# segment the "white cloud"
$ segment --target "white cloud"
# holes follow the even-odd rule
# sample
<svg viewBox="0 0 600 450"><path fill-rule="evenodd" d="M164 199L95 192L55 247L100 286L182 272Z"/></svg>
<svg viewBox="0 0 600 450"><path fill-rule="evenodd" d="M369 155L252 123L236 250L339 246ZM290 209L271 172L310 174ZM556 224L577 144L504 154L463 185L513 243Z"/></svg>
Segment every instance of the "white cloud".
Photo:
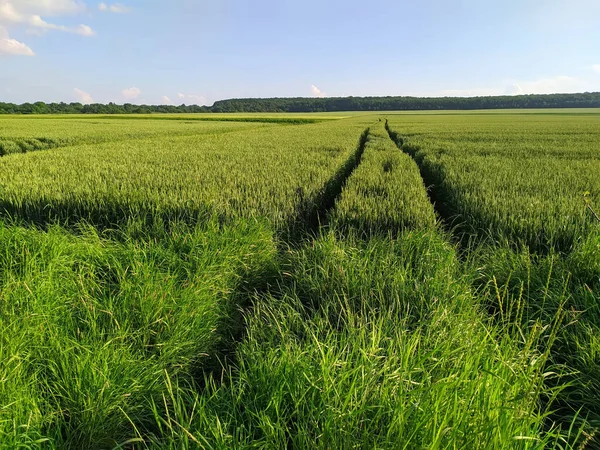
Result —
<svg viewBox="0 0 600 450"><path fill-rule="evenodd" d="M108 5L103 2L98 5L98 9L103 12L108 12L120 14L127 13L131 11L131 8L128 7L119 3Z"/></svg>
<svg viewBox="0 0 600 450"><path fill-rule="evenodd" d="M32 49L25 44L18 41L10 38L7 28L0 26L0 56L13 55L30 56L34 56L35 54Z"/></svg>
<svg viewBox="0 0 600 450"><path fill-rule="evenodd" d="M598 74L600 74L600 64L596 64L592 65L592 70Z"/></svg>
<svg viewBox="0 0 600 450"><path fill-rule="evenodd" d="M82 1L76 0L2 0L6 3L14 2L18 5L18 9L25 13L42 15L55 16L69 14L74 14L85 11L85 5Z"/></svg>
<svg viewBox="0 0 600 450"><path fill-rule="evenodd" d="M141 90L139 88L135 87L130 87L132 88L123 89L121 92L123 97L128 100L132 100L137 98L141 94Z"/></svg>
<svg viewBox="0 0 600 450"><path fill-rule="evenodd" d="M74 91L77 98L80 102L84 104L88 104L93 103L93 99L91 95L89 93L85 92L84 91L74 87Z"/></svg>
<svg viewBox="0 0 600 450"><path fill-rule="evenodd" d="M206 99L204 96L198 95L188 95L187 97L195 102L195 104L200 105L205 105L206 103Z"/></svg>
<svg viewBox="0 0 600 450"><path fill-rule="evenodd" d="M327 95L318 88L318 87L313 84L312 86L311 84L311 90L313 97L319 97L321 98L326 96Z"/></svg>
<svg viewBox="0 0 600 450"><path fill-rule="evenodd" d="M446 97L466 97L485 96L502 95L502 90L497 88L477 88L473 89L446 89L427 96L439 97L437 96Z"/></svg>
<svg viewBox="0 0 600 450"><path fill-rule="evenodd" d="M96 35L95 34L91 27L82 24L76 27L68 27L60 25L49 23L45 21L38 15L34 15L29 18L28 24L33 27L34 27L33 32L39 31L44 32L50 30L54 30L77 34L88 37Z"/></svg>
<svg viewBox="0 0 600 450"><path fill-rule="evenodd" d="M38 15L34 15L29 18L28 22L31 26L44 29L60 29L60 26L53 24L51 24L45 21Z"/></svg>
<svg viewBox="0 0 600 450"><path fill-rule="evenodd" d="M541 78L536 80L518 80L510 83L503 88L501 86L466 89L455 89L445 90L431 94L433 96L451 96L462 97L485 96L510 95L544 94L565 93L573 93L589 91L598 91L597 83L592 80L578 77L562 75L558 76Z"/></svg>
<svg viewBox="0 0 600 450"><path fill-rule="evenodd" d="M586 90L583 86L585 83L577 78L568 76L556 76L554 77L549 77L527 82L522 82L520 83L523 93L542 94L576 92Z"/></svg>
<svg viewBox="0 0 600 450"><path fill-rule="evenodd" d="M14 39L11 39L7 37L0 37L0 56L6 55L10 55L17 56L15 55L28 56L36 56L32 49L25 44Z"/></svg>
<svg viewBox="0 0 600 450"><path fill-rule="evenodd" d="M23 15L16 10L12 3L6 1L0 0L0 22L9 23L19 23L24 20Z"/></svg>
<svg viewBox="0 0 600 450"><path fill-rule="evenodd" d="M77 34L84 36L92 36L95 34L89 26L83 24L76 27L69 27L48 22L42 18L42 15L54 16L56 15L73 14L83 10L84 6L82 3L71 0L0 0L0 23L6 26L19 27L27 27L27 32L40 35L50 30L67 32Z"/></svg>
<svg viewBox="0 0 600 450"><path fill-rule="evenodd" d="M162 99L162 103L165 104L172 104L172 103L171 99L167 96L163 96Z"/></svg>
<svg viewBox="0 0 600 450"><path fill-rule="evenodd" d="M507 87L505 94L506 95L519 95L523 94L523 89L520 84L515 83Z"/></svg>
<svg viewBox="0 0 600 450"><path fill-rule="evenodd" d="M178 93L177 96L180 99L188 99L193 101L189 104L196 104L201 106L207 104L207 100L204 96L191 94Z"/></svg>
<svg viewBox="0 0 600 450"><path fill-rule="evenodd" d="M88 37L95 36L95 33L92 28L86 25L82 24L72 29L71 32L84 36Z"/></svg>

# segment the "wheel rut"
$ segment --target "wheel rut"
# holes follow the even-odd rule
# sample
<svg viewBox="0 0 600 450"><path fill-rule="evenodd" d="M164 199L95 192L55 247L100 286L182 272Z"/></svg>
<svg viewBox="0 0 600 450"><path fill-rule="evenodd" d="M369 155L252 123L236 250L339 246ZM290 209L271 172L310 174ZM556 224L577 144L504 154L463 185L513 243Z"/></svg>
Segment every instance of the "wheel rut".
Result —
<svg viewBox="0 0 600 450"><path fill-rule="evenodd" d="M348 180L352 174L360 164L370 132L370 126L364 130L359 139L358 145L352 154L326 183L316 199L302 199L298 209L298 213L292 221L282 240L289 245L294 245L304 242L307 238L311 238L318 235L320 229L326 227L330 213L334 208Z"/></svg>
<svg viewBox="0 0 600 450"><path fill-rule="evenodd" d="M433 173L424 165L422 161L415 157L415 151L410 151L407 146L403 137L389 126L387 118L385 121L385 128L390 138L395 144L399 150L411 157L418 167L430 201L432 204L437 217L444 230L448 232L452 235L459 224L456 216L450 212L442 198L442 192L440 186L440 180L435 177Z"/></svg>

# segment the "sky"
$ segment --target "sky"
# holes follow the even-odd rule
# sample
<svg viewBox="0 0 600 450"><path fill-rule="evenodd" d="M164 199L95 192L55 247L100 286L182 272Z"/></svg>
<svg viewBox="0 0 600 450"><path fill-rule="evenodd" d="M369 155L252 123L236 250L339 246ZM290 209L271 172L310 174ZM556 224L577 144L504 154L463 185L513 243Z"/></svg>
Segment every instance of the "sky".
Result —
<svg viewBox="0 0 600 450"><path fill-rule="evenodd" d="M209 104L225 98L267 97L381 96L390 95L437 96L463 96L600 91L600 0L381 0L377 2L358 0L125 0L119 2L88 0L0 0L0 101L17 103L41 101L54 102L161 104Z"/></svg>

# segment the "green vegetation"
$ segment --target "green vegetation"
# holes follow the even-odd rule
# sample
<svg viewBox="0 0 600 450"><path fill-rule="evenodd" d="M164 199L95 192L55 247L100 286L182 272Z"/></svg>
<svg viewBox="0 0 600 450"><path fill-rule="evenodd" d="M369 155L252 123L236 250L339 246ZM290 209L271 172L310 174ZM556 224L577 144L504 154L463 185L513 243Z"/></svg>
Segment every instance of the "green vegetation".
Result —
<svg viewBox="0 0 600 450"><path fill-rule="evenodd" d="M559 117L547 117L541 122L537 116L520 116L518 122L513 116L436 118L420 116L418 120L390 117L389 134L403 150L415 158L426 181L431 184L439 211L448 223L458 224L464 242L476 235L482 243L477 249L467 246L467 257L472 259L472 272L481 274L477 283L493 301L488 305L504 322L519 326L538 320L544 323L560 319L561 325L552 352L552 361L568 368L573 372L547 383L566 386L556 399L557 417L566 422L572 420L587 422L584 426L591 437L600 425L600 401L598 381L600 377L600 301L600 224L593 213L600 204L600 150L596 116L574 117L564 114Z"/></svg>
<svg viewBox="0 0 600 450"><path fill-rule="evenodd" d="M156 414L162 433L151 441L160 448L192 448L198 444L206 448L449 448L541 448L561 443L554 429L542 435L545 413L539 404L539 395L553 395L544 385L547 353L543 326L537 323L524 330L498 327L482 314L463 277L452 248L434 232L408 232L396 240L377 238L365 242L351 238L341 242L330 233L291 255L284 268L289 275L279 292L257 298L247 323L248 336L238 348L238 363L226 385L214 385L201 394L185 386L174 385L164 398L173 407L167 416Z"/></svg>
<svg viewBox="0 0 600 450"><path fill-rule="evenodd" d="M340 123L334 122L293 126L204 123L197 125L201 133L191 136L165 136L148 138L143 134L137 139L121 139L117 132L114 140L98 144L80 145L0 159L0 209L10 215L41 224L50 220L71 221L84 220L101 226L115 226L130 217L143 218L149 222L159 217L165 220L203 221L206 216L218 215L222 219L242 217L266 217L280 229L311 214L327 193L325 187L338 168L356 152L360 134L372 119L357 118ZM168 122L161 126L169 131L174 124ZM130 133L135 129L130 121L127 125Z"/></svg>
<svg viewBox="0 0 600 450"><path fill-rule="evenodd" d="M10 149L0 160L0 448L112 449L125 448L525 448L592 449L600 447L600 223L591 212L600 210L598 113L542 112L491 114L409 114L326 116L224 115L219 122L202 116L162 117L51 116L1 119L0 149Z"/></svg>
<svg viewBox="0 0 600 450"><path fill-rule="evenodd" d="M11 141L22 150L29 151L37 149L24 147L20 142L39 141L53 144L47 148L120 141L135 140L146 138L173 136L191 136L219 134L251 129L257 129L268 125L259 122L245 123L241 120L231 121L226 124L200 121L197 116L187 115L180 115L177 121L168 120L165 116L152 116L152 120L135 120L144 116L110 116L106 117L98 116L91 119L87 116L12 116L8 119L2 120L2 133L0 139L0 144L8 142L7 146L12 146ZM38 149L43 149L40 145Z"/></svg>
<svg viewBox="0 0 600 450"><path fill-rule="evenodd" d="M600 108L600 92L572 94L544 94L471 97L418 97L398 96L376 97L337 97L315 98L262 98L228 99L215 102L213 106L183 105L135 105L129 104L119 105L112 103L107 104L55 103L47 104L43 102L27 103L20 105L0 102L0 114L119 114L180 113L257 113L265 112L276 113L288 112L367 111L434 110L465 110L535 108Z"/></svg>
<svg viewBox="0 0 600 450"><path fill-rule="evenodd" d="M157 226L148 231L133 224L122 230L124 240L118 242L104 238L91 227L86 227L76 236L57 227L44 231L0 223L0 361L0 447L11 448L40 443L59 448L110 448L129 439L136 430L148 426L152 404L159 401L168 388L166 377L188 378L205 365L238 325L231 322L241 301L239 296L273 269L275 250L270 232L253 223L239 223L234 227L221 228L214 221L193 229L172 223L169 232Z"/></svg>
<svg viewBox="0 0 600 450"><path fill-rule="evenodd" d="M333 221L337 228L361 230L366 235L391 233L395 235L404 230L431 228L435 222L435 215L426 193L417 165L410 157L400 152L388 136L382 124L378 123L370 129L363 157L360 165L349 180L333 213Z"/></svg>
<svg viewBox="0 0 600 450"><path fill-rule="evenodd" d="M407 111L421 110L428 111L461 110L502 109L513 108L600 108L600 93L595 93L505 96L467 97L434 97L430 98L389 96L385 97L349 97L303 98L233 99L218 101L210 108L214 112L314 112L337 111Z"/></svg>
<svg viewBox="0 0 600 450"><path fill-rule="evenodd" d="M469 116L424 116L414 117L390 116L389 127L403 149L415 158L427 183L434 186L433 192L438 206L446 219L462 226L469 235L476 234L516 245L523 244L535 250L543 250L551 247L568 251L576 241L598 226L598 222L584 205L584 194L588 193L589 202L594 209L600 209L600 164L598 116L580 117L563 114L541 118L535 115Z"/></svg>
<svg viewBox="0 0 600 450"><path fill-rule="evenodd" d="M534 321L549 323L553 320L561 320L551 354L554 364L564 367L565 371L561 377L556 378L552 373L546 383L550 386L563 386L554 403L554 419L567 423L573 419L590 437L599 431L600 423L600 306L598 291L600 287L600 230L581 241L569 255L553 253L546 255L537 255L527 250L515 251L506 247L482 247L473 256L473 272L480 272L479 280L475 284L481 283L481 287L489 296L490 301L488 305L506 325L519 327ZM597 448L598 440L592 438L590 448Z"/></svg>

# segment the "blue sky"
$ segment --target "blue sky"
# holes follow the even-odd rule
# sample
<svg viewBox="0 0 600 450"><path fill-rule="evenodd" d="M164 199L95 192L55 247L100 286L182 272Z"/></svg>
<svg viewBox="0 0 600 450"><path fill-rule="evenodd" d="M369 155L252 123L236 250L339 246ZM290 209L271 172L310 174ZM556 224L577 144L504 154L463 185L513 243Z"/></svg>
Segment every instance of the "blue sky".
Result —
<svg viewBox="0 0 600 450"><path fill-rule="evenodd" d="M51 101L212 104L215 100L237 97L385 95L457 96L600 91L600 0L383 0L376 2L349 0L122 0L118 2L89 0L0 0L0 101L17 102Z"/></svg>

